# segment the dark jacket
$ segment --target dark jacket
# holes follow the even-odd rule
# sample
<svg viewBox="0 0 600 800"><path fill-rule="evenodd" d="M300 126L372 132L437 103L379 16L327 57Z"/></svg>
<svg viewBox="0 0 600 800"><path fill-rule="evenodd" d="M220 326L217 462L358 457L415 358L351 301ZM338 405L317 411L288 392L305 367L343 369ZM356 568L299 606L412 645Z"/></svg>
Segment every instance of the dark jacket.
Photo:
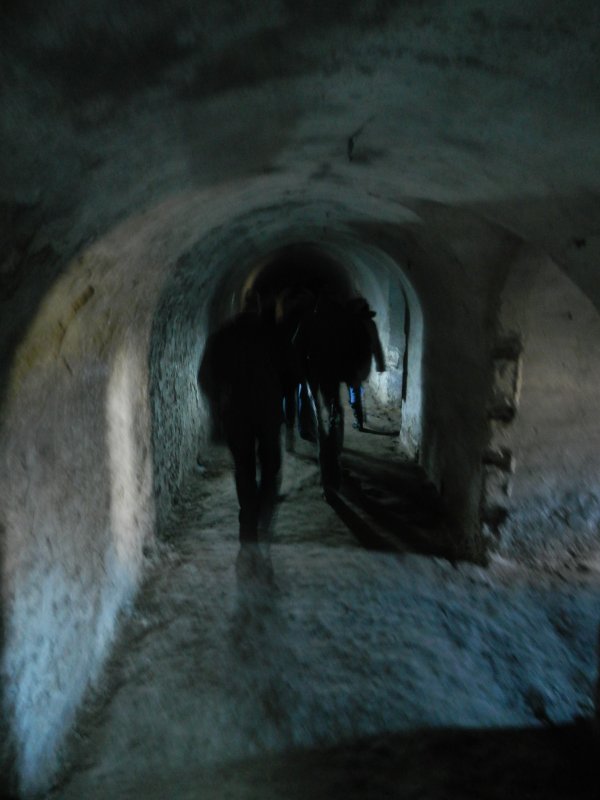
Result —
<svg viewBox="0 0 600 800"><path fill-rule="evenodd" d="M374 315L365 300L359 297L344 305L326 296L321 296L316 304L312 313L306 315L302 322L297 339L297 346L309 377L313 382L320 383L325 380L355 385L367 379L371 369L371 359L375 358L377 370L381 372L386 368L384 356L376 325L373 319Z"/></svg>
<svg viewBox="0 0 600 800"><path fill-rule="evenodd" d="M234 435L240 428L258 430L261 426L281 425L283 388L282 371L283 367L276 325L255 312L244 312L225 323L222 327L208 337L198 372L198 385L208 401L212 425L212 436L214 440L223 441Z"/></svg>

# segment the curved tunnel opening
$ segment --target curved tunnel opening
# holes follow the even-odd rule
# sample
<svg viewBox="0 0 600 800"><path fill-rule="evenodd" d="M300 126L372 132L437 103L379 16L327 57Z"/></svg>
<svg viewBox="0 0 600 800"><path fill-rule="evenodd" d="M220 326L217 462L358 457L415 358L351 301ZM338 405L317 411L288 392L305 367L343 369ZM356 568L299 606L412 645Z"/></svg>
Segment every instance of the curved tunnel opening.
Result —
<svg viewBox="0 0 600 800"><path fill-rule="evenodd" d="M169 328L182 326L190 343L184 371L186 388L172 389L182 415L180 429L188 432L187 454L197 447L194 457L196 469L205 467L207 413L202 396L189 388L201 357L206 336L244 308L250 293L258 297L262 306L274 305L277 297L288 290L305 290L316 299L324 295L343 305L352 298L364 297L373 311L386 364L385 372L376 372L373 360L369 377L364 383L363 405L366 416L365 430L354 434L347 387L340 386L346 433L350 433L342 459L346 477L347 500L337 509L363 545L380 549L399 545L397 529L414 528L414 519L432 528L426 536L404 537L410 548L443 554L447 547L447 530L442 530L442 499L419 462L423 411L422 376L424 337L423 312L417 294L397 259L359 237L336 234L300 237L284 228L271 242L267 239L258 252L246 252L229 239L227 248L233 255L222 255L210 266L200 269L203 258L192 251L179 260L174 283L170 284L163 300L172 311L174 294L184 300L175 317L171 316ZM190 466L189 455L187 468L178 469L168 493L176 504ZM155 413L155 448L160 449L161 421L167 414ZM155 323L157 349L163 347L169 332ZM391 456L405 465L394 472L384 468L384 461ZM318 464L318 448L315 444L304 453ZM374 526L357 518L368 514L381 517ZM152 394L158 406L168 394L164 388ZM382 508L385 504L404 509L400 517ZM188 394L189 401L182 400L182 391ZM190 407L195 421L189 421ZM159 304L157 322L162 317ZM347 506L356 506L352 513Z"/></svg>
<svg viewBox="0 0 600 800"><path fill-rule="evenodd" d="M371 369L369 384L378 401L396 412L400 446L409 458L418 460L422 425L422 373L424 338L423 315L420 301L400 264L386 254L357 240L340 243L334 239L328 240L291 242L261 255L248 265L224 265L223 273L208 304L208 330L212 331L228 318L243 309L250 293L256 293L264 307L274 302L277 296L286 290L307 290L317 299L322 293L343 304L354 297L364 297L376 315L375 320L385 355L386 371L380 375Z"/></svg>
<svg viewBox="0 0 600 800"><path fill-rule="evenodd" d="M297 290L307 289L316 297L323 292L342 301L349 299L355 292L351 279L344 266L310 243L299 243L286 246L269 255L252 269L243 286L241 301L243 306L245 296L251 291L256 292L265 304L270 302L286 289Z"/></svg>
<svg viewBox="0 0 600 800"><path fill-rule="evenodd" d="M321 293L344 303L355 297L364 297L377 316L375 320L385 355L386 371L379 375L372 368L368 382L378 401L392 410L399 429L399 442L409 458L419 458L422 405L421 392L421 367L423 359L423 332L422 311L416 295L399 265L379 252L361 252L362 244L358 242L341 247L326 241L315 243L297 243L286 246L269 255L251 269L241 291L240 308L248 292L254 289L266 304L285 289L308 289L317 299Z"/></svg>
<svg viewBox="0 0 600 800"><path fill-rule="evenodd" d="M89 271L77 284L69 273L56 291L61 303L48 303L39 339L58 317L62 343L55 359L68 361L57 381L56 404L48 406L47 428L75 410L82 425L93 419L96 426L88 428L108 449L108 493L93 506L108 509L110 518L97 524L110 542L98 549L96 582L108 598L102 614L108 628L97 647L99 665L110 643L119 603L129 602L142 575L142 546L153 539L154 531L179 533L174 523L186 501L185 497L171 518L172 502L185 487L204 442L206 413L196 387L197 367L207 333L238 310L249 286L260 286L266 295L291 281L308 281L314 288L332 284L344 295L363 294L375 310L388 361L388 373L372 376L370 388L384 406L391 403L401 414L401 446L405 448L404 436L414 443L413 457L433 431L447 438L419 455L420 463L438 465L464 483L475 484L448 452L448 441L473 448L473 441L455 430L466 408L485 413L485 386L464 398L465 366L485 376L487 339L465 335L462 326L474 332L488 308L473 303L463 320L455 296L471 289L466 277L453 296L454 264L437 252L417 258L400 231L396 247L380 245L377 228L357 236L358 226L339 224L330 231L317 230L312 221L283 226L280 216L252 240L245 232L262 211L209 230L200 240L194 230L199 211L183 203L155 234L156 219L136 222L84 254ZM84 388L89 408L78 398L60 394L63 385L73 386L81 347L84 352L90 340L100 342L102 360ZM388 500L399 488L398 474L380 472L381 457L369 474L368 457L352 455L359 480L369 484L370 503L383 487ZM153 246L181 215L181 232L147 268ZM126 273L131 309L120 309L115 329L106 325L114 298L122 292ZM70 546L68 558L82 564L91 552L74 525L73 536L82 548L75 557ZM80 579L60 575L48 592L73 593L72 584ZM99 491L98 464L85 464L85 474ZM232 484L230 470L221 482L209 483L218 491ZM295 497L282 505L282 515L299 507ZM65 461L69 456L77 430L64 444ZM101 540L95 528L88 533L96 548ZM302 213L324 216L307 203ZM422 493L423 508L436 499ZM113 589L124 584L124 602ZM194 499L195 509L203 514L202 499ZM39 481L48 479L40 460ZM151 519L155 500L159 525ZM74 317L61 316L63 304ZM102 402L101 413L95 414L95 401ZM86 486L81 497L95 497ZM81 583L81 594L89 593L88 585ZM106 289L87 290L88 283ZM527 267L537 276L536 262ZM147 448L151 430L154 447ZM345 524L329 518L331 526ZM431 238L430 229L420 239Z"/></svg>
<svg viewBox="0 0 600 800"><path fill-rule="evenodd" d="M322 780L322 752L310 762L313 784L297 796L320 797L334 784L351 797L395 761L389 794L415 791L428 771L441 779L422 794L443 795L450 775L481 796L523 773L522 733L534 735L526 794L573 797L581 771L557 728L557 763L544 747L539 724L559 726L596 709L600 517L600 272L598 149L598 3L549 4L542 17L523 3L349 3L343 10L323 3L165 3L89 0L76 16L63 1L4 3L0 39L2 174L0 212L0 518L2 625L0 772L16 772L23 797L45 793L59 776L91 689L115 677L88 750L79 760L62 800L148 792L170 797L182 778L211 789L205 766L217 764L218 796L230 794L220 781L253 758L263 777L273 775L263 758L280 750L356 741L342 760L348 782ZM400 440L350 432L348 468L377 512L401 512L399 451L423 469L441 496L458 556L489 568L435 558L384 558L357 545L340 516L320 496L314 452L288 472L288 496L281 504L280 596L244 631L235 576L236 520L231 465L216 457L214 472L197 470L208 458L205 404L197 391L197 367L208 333L240 308L249 281L271 293L288 269L318 286L364 295L376 312L389 370L372 375L367 389L391 415ZM384 735L404 730L415 747L390 751ZM366 738L378 760L355 781ZM425 726L449 731L428 744L412 734ZM278 798L295 776L284 759ZM295 250L321 265L291 267ZM501 745L488 728L507 725ZM257 776L232 797L261 786ZM514 757L496 760L508 741Z"/></svg>

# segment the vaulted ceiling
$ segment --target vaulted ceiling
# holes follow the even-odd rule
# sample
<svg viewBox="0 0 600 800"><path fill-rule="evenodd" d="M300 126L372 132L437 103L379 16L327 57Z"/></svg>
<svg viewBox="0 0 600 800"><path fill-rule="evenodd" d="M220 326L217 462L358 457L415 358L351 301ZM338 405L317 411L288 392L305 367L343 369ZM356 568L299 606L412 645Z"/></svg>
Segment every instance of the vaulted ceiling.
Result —
<svg viewBox="0 0 600 800"><path fill-rule="evenodd" d="M0 37L2 105L0 120L2 227L5 246L25 215L50 225L67 250L99 235L122 219L185 190L230 187L250 178L280 178L292 195L335 197L339 190L416 209L423 219L440 213L436 203L450 207L453 216L445 219L446 229L473 211L544 248L600 308L600 7L592 0L539 0L535 2L464 0L350 0L326 2L273 0L256 3L218 0L157 2L90 0L78 2L5 2ZM250 202L261 203L259 187ZM4 278L13 267L3 264Z"/></svg>

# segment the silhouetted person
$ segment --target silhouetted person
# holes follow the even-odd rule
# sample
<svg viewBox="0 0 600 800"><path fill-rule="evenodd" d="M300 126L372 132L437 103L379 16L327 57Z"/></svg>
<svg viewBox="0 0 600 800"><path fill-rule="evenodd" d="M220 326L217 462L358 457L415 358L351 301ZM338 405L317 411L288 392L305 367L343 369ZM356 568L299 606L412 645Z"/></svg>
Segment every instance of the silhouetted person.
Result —
<svg viewBox="0 0 600 800"><path fill-rule="evenodd" d="M288 287L279 293L276 299L275 311L276 319L282 339L288 345L283 362L284 405L286 432L286 448L293 451L296 420L297 420L301 437L316 442L316 419L314 419L314 405L308 389L306 369L302 353L297 345L299 335L306 318L313 314L316 299L314 293L304 287Z"/></svg>
<svg viewBox="0 0 600 800"><path fill-rule="evenodd" d="M363 297L358 297L351 300L345 305L350 316L348 325L349 337L349 359L346 369L349 378L346 382L348 386L350 403L354 413L357 428L362 431L366 420L363 405L363 391L362 383L369 377L372 359L374 357L377 372L384 372L386 368L384 353L374 319L376 312L370 309L368 302Z"/></svg>
<svg viewBox="0 0 600 800"><path fill-rule="evenodd" d="M383 352L375 324L373 320L374 315L365 299L360 297L344 303L323 292L315 303L312 313L304 315L295 338L295 344L316 406L319 443L319 459L323 488L339 488L341 481L340 455L343 443L343 428L344 420L343 407L340 401L340 384L345 383L355 389L359 398L361 383L369 377L371 361L375 355L378 370L382 371L386 368ZM359 419L362 427L362 403L358 408Z"/></svg>
<svg viewBox="0 0 600 800"><path fill-rule="evenodd" d="M319 458L322 484L325 490L339 487L341 479L339 459L343 438L343 410L340 400L340 383L342 379L342 367L345 357L345 316L343 306L328 294L322 293L316 301L311 312L304 316L295 340L295 345L316 414Z"/></svg>
<svg viewBox="0 0 600 800"><path fill-rule="evenodd" d="M272 312L255 310L241 313L226 323L208 338L198 372L199 387L208 400L214 439L226 442L232 454L235 468L235 481L239 507L239 537L242 544L258 543L259 533L267 535L270 529L279 487L281 462L280 431L283 418L282 352ZM261 478L257 482L257 455Z"/></svg>

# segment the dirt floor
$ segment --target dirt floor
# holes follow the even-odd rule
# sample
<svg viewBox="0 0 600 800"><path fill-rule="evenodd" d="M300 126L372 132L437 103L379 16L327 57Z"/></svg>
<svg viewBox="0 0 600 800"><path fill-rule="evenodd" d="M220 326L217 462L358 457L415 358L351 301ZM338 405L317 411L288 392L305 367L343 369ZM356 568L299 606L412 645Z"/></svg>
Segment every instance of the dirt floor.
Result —
<svg viewBox="0 0 600 800"><path fill-rule="evenodd" d="M229 457L221 449L207 452L183 491L165 541L149 558L147 578L123 630L102 684L82 714L55 798L199 798L243 800L374 798L585 798L598 796L597 749L591 728L600 601L600 576L592 564L550 575L495 558L487 568L445 559L445 529L435 493L415 466L399 453L393 436L382 435L398 427L394 416L372 408L368 425L379 433L359 433L346 424L345 489L331 504L324 501L312 445L297 441L295 453L286 453L281 498L269 557L273 572L254 576L237 567L237 509Z"/></svg>

